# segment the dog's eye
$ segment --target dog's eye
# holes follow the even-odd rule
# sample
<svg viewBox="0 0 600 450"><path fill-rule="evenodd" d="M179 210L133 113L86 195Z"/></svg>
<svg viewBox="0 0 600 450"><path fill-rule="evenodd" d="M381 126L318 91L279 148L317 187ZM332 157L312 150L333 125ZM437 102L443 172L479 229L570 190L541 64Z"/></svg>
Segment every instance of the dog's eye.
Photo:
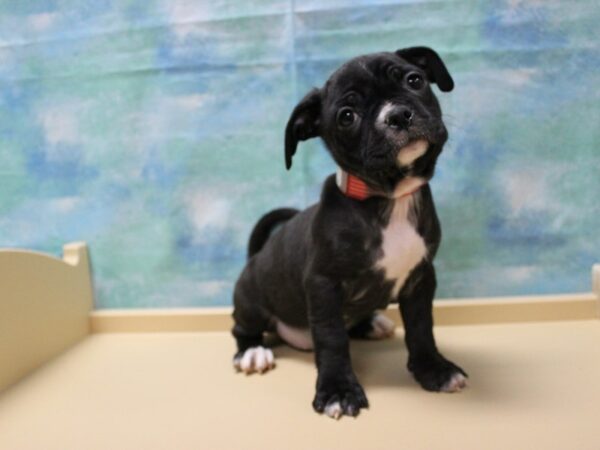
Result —
<svg viewBox="0 0 600 450"><path fill-rule="evenodd" d="M356 118L355 112L349 107L343 107L338 111L337 118L337 123L343 127L347 127L353 124Z"/></svg>
<svg viewBox="0 0 600 450"><path fill-rule="evenodd" d="M406 82L409 88L413 90L419 90L424 86L425 82L424 78L418 73L414 72L408 74L406 78Z"/></svg>

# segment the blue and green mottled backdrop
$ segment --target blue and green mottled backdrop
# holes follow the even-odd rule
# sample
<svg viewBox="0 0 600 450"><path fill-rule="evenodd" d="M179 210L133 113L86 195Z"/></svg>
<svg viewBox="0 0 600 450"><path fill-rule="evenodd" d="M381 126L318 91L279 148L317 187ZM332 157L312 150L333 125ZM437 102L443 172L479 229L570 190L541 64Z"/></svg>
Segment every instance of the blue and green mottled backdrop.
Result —
<svg viewBox="0 0 600 450"><path fill-rule="evenodd" d="M244 262L245 246L251 225L264 212L279 205L305 206L316 200L322 180L334 168L318 142L303 144L293 171L283 170L283 128L291 108L310 86L321 84L339 63L358 54L413 45L430 45L442 53L457 84L455 91L441 97L451 136L433 185L446 237L439 256L440 298L589 290L589 268L600 259L600 38L598 1L469 1L213 0L0 0L0 244L60 253L61 243L85 239L91 247L98 307L229 305L233 284Z"/></svg>

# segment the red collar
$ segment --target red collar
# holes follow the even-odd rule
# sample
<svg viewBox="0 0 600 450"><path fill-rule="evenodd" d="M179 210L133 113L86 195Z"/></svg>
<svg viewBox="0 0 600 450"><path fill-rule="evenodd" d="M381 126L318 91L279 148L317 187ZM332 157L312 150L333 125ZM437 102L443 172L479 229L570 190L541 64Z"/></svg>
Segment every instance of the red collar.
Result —
<svg viewBox="0 0 600 450"><path fill-rule="evenodd" d="M336 175L336 183L343 194L350 198L362 201L371 197L383 197L391 199L396 199L410 196L419 190L427 181L415 177L407 178L400 182L394 191L389 194L381 190L375 189L367 185L365 181L358 177L343 170L338 167Z"/></svg>

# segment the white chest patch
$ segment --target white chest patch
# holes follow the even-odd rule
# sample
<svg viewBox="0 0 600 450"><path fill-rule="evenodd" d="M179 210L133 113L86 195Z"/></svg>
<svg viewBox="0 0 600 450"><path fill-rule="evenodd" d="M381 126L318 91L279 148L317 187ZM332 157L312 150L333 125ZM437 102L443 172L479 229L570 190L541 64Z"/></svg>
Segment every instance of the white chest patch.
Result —
<svg viewBox="0 0 600 450"><path fill-rule="evenodd" d="M385 271L386 280L394 281L393 295L395 299L410 273L427 255L427 249L424 240L417 232L407 217L412 206L414 196L407 196L396 200L387 226L383 231L382 247L383 255L377 262L377 267Z"/></svg>

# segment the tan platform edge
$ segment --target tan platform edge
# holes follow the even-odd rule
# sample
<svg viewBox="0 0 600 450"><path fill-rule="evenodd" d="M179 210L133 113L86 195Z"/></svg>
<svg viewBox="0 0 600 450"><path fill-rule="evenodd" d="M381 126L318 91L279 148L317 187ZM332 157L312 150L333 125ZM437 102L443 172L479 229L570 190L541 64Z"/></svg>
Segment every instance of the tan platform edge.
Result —
<svg viewBox="0 0 600 450"><path fill-rule="evenodd" d="M0 250L0 391L9 385L87 336L90 331L89 314L93 306L93 298L87 247L85 243L71 243L63 247L63 260L40 253L24 250L10 249Z"/></svg>
<svg viewBox="0 0 600 450"><path fill-rule="evenodd" d="M338 422L314 414L310 408L315 376L313 356L281 346L275 349L279 367L265 376L236 375L230 366L234 344L229 334L231 309L108 310L92 311L93 296L87 248L83 242L65 245L63 259L21 250L0 250L0 450L119 450L256 449L369 449L373 448L442 449L496 449L519 448L600 450L600 264L593 267L593 293L498 299L437 300L435 306L436 333L441 349L470 373L469 389L459 395L433 394L421 390L406 371L402 333L385 342L352 342L354 366L372 405L356 420L344 418ZM399 323L396 307L385 312Z"/></svg>

